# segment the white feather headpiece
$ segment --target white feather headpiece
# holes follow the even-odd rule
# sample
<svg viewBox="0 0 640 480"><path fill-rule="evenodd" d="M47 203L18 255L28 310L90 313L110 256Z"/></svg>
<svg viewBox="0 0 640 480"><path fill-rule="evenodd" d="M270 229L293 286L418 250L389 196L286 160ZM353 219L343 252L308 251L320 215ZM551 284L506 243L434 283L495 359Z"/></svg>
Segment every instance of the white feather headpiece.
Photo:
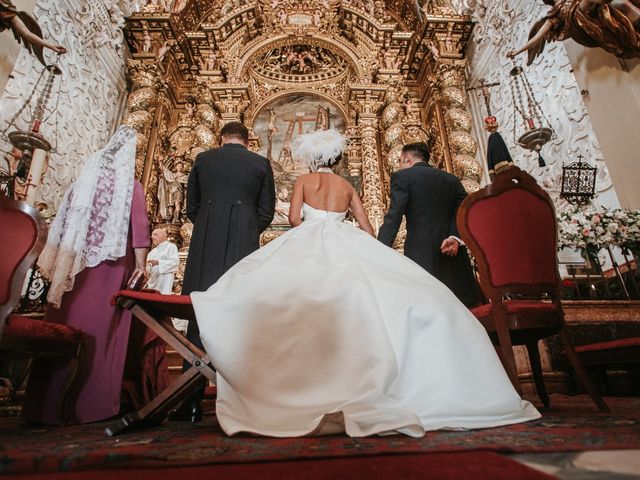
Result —
<svg viewBox="0 0 640 480"><path fill-rule="evenodd" d="M316 171L318 167L331 164L333 160L343 152L347 145L347 138L335 129L330 129L326 130L319 130L296 137L291 144L291 153L294 158L308 166L312 172Z"/></svg>

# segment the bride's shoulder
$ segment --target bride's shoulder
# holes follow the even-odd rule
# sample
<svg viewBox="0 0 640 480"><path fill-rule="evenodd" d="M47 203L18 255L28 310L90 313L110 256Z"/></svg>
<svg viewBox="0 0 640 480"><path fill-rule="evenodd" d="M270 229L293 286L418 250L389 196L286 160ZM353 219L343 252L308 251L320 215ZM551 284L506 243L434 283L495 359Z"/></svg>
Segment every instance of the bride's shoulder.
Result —
<svg viewBox="0 0 640 480"><path fill-rule="evenodd" d="M305 173L307 174L302 174L297 177L295 181L295 183L302 183L310 179L314 174L312 173Z"/></svg>

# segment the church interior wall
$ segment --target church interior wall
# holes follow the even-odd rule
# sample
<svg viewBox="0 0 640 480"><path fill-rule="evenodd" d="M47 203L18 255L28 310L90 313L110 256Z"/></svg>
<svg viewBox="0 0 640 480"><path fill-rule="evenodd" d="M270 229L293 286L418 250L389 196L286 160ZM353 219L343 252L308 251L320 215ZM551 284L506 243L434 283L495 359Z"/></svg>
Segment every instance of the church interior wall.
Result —
<svg viewBox="0 0 640 480"><path fill-rule="evenodd" d="M616 191L609 171L611 164L617 174L619 170L616 154L600 147L609 140L594 126L601 124L611 125L604 112L587 110L587 100L581 94L582 88L578 81L564 42L547 43L544 54L537 58L530 67L526 67L526 53L515 58L515 63L523 67L535 96L555 133L549 143L541 149L547 167L538 167L537 153L525 150L517 145L515 138L519 136L520 120L515 119L513 101L509 80L509 73L514 64L505 54L525 43L532 24L544 16L549 7L543 3L524 0L478 0L472 16L476 23L468 51L468 87L476 87L483 80L488 83L500 82L499 86L490 88L492 114L498 118L499 129L517 165L532 174L552 196L559 210L574 208L559 197L563 165L578 161L578 155L583 155L584 160L598 168L595 199L592 204L615 208L620 205ZM489 181L486 171L486 140L488 134L483 127L486 110L480 89L467 91L473 119L474 134L479 141L478 160L485 168L485 181ZM609 93L592 91L602 104L610 101ZM630 105L624 108L631 115L640 116L639 107ZM626 103L631 96L616 92L617 102ZM619 62L614 56L608 54L611 62ZM621 141L628 148L633 148L631 143Z"/></svg>
<svg viewBox="0 0 640 480"><path fill-rule="evenodd" d="M13 33L9 30L0 32L0 92L3 91L11 74L19 54L21 50L22 46L14 41ZM32 14L37 0L23 0L15 3L19 9L29 14Z"/></svg>
<svg viewBox="0 0 640 480"><path fill-rule="evenodd" d="M74 0L41 0L35 3L33 11L46 37L66 47L69 51L60 57L58 64L64 75L54 83L52 98L41 131L54 148L49 156L49 165L37 194L38 199L56 209L68 185L75 179L87 157L103 145L118 125L124 113L126 84L124 63L125 52L121 27L124 23L124 15L130 11L125 4L100 0L81 2ZM4 131L9 121L31 93L43 66L21 46L10 78L0 98L0 128ZM29 108L24 113L16 123L18 127L23 129L27 127ZM0 147L4 153L10 150L11 145L4 138ZM46 51L45 57L52 62L56 55ZM24 5L16 4L19 9L24 9ZM56 106L56 113L49 115Z"/></svg>
<svg viewBox="0 0 640 480"><path fill-rule="evenodd" d="M637 141L640 118L640 59L621 60L600 49L588 49L571 40L564 42L576 80L583 95L583 99L596 134L622 206L631 209L640 209L640 171L637 166L639 158Z"/></svg>

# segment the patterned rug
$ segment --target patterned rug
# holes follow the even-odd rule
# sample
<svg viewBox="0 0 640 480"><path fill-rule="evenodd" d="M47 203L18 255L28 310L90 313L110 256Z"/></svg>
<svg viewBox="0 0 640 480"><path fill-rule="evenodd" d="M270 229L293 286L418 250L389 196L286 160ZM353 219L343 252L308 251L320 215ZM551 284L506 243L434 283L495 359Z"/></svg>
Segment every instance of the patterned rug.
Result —
<svg viewBox="0 0 640 480"><path fill-rule="evenodd" d="M103 432L109 422L80 426L49 428L20 426L15 419L4 419L0 427L0 473L29 473L82 470L163 467L323 458L481 450L512 453L527 453L640 448L640 398L606 398L612 410L612 415L598 413L586 396L571 397L554 395L551 399L552 408L545 412L541 419L523 424L472 431L444 431L428 432L423 438L417 439L399 435L383 437L351 438L341 435L314 438L272 439L243 435L228 437L223 434L211 413L199 424L166 422L159 427L109 438Z"/></svg>
<svg viewBox="0 0 640 480"><path fill-rule="evenodd" d="M8 480L114 480L210 479L241 480L253 479L260 480L402 480L417 479L440 480L458 480L462 479L483 480L558 480L556 478L533 469L508 458L492 452L480 451L395 455L267 462L213 464L201 466L106 470L94 471L56 472L40 474L12 475L2 476Z"/></svg>

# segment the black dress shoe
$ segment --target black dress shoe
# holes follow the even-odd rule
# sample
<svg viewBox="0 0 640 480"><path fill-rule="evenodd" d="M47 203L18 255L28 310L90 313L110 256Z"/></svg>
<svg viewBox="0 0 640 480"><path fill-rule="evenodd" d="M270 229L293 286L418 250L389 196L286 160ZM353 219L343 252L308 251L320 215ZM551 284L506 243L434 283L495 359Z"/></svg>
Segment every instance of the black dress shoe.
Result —
<svg viewBox="0 0 640 480"><path fill-rule="evenodd" d="M203 416L203 411L201 405L199 401L192 401L181 404L181 406L169 413L168 418L171 421L194 422L198 422L202 420Z"/></svg>

